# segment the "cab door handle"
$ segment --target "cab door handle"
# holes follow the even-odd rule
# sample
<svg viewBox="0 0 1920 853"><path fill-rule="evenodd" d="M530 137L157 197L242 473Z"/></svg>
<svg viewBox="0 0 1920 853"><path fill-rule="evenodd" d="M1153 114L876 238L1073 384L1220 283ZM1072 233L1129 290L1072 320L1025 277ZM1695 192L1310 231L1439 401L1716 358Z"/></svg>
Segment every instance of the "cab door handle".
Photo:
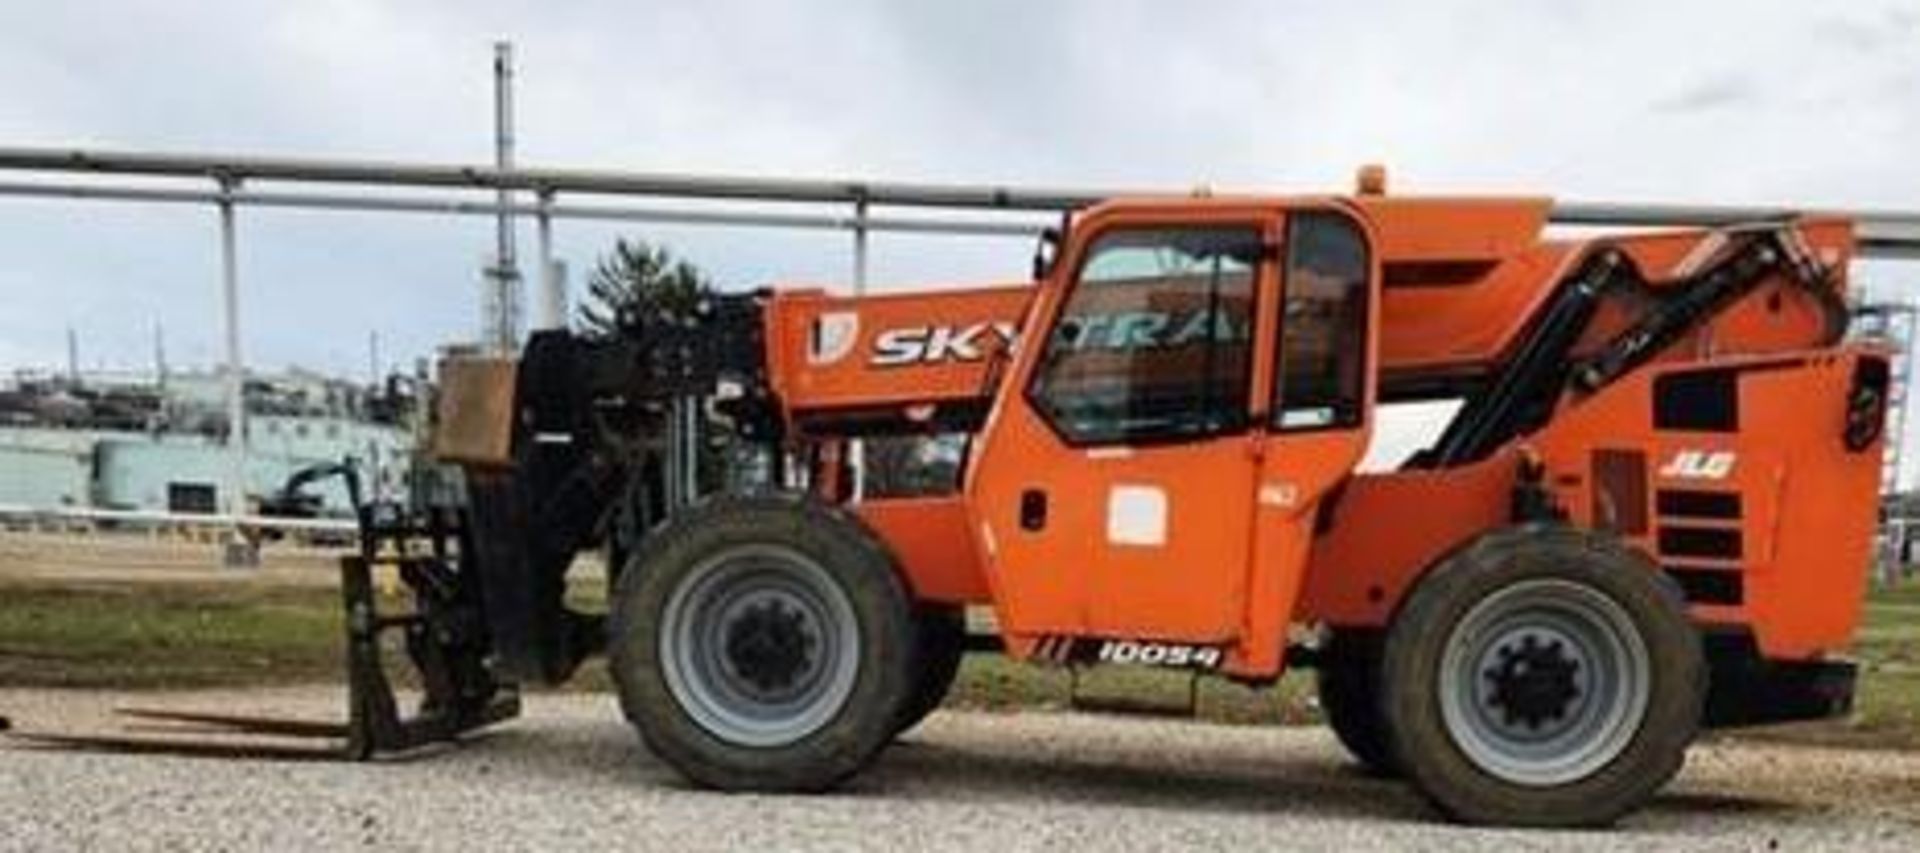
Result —
<svg viewBox="0 0 1920 853"><path fill-rule="evenodd" d="M1019 503L1019 521L1022 529L1032 532L1040 531L1046 526L1048 510L1048 500L1046 492L1039 489L1027 489L1022 492Z"/></svg>

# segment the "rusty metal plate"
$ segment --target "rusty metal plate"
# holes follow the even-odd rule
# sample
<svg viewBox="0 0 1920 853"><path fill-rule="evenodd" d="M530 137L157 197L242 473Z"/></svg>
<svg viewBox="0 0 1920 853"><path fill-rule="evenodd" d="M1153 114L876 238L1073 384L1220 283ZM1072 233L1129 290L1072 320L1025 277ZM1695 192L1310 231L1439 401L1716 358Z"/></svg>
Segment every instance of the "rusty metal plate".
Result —
<svg viewBox="0 0 1920 853"><path fill-rule="evenodd" d="M475 467L503 467L511 464L511 444L517 363L511 358L452 357L441 363L440 396L432 445L432 453L439 461Z"/></svg>

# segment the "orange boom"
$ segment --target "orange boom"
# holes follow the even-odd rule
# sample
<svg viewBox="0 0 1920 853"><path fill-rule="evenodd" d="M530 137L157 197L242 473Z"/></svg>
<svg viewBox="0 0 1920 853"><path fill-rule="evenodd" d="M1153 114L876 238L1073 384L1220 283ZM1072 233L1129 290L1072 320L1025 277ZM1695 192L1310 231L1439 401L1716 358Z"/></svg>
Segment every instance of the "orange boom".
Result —
<svg viewBox="0 0 1920 853"><path fill-rule="evenodd" d="M1121 198L1081 212L1050 240L1036 282L858 298L793 289L722 298L688 318L642 318L611 342L542 333L514 367L451 363L440 446L468 469L473 548L499 673L556 680L605 641L624 708L651 748L696 782L726 789L815 790L841 782L941 701L965 648L985 645L1040 664L1169 666L1270 685L1292 664L1316 667L1328 721L1360 762L1407 779L1449 816L1476 823L1602 824L1640 805L1674 775L1699 727L1817 718L1847 711L1855 672L1839 655L1857 627L1873 529L1889 375L1887 353L1843 340L1851 222L1801 217L1724 229L1545 237L1546 198L1396 198L1368 192L1351 197ZM660 424L686 418L686 398L711 398L739 435L763 448L761 485L684 504L658 484ZM1393 471L1357 472L1383 402L1456 401L1444 431ZM558 581L577 549L608 543L614 601L606 622L561 607ZM997 636L969 637L965 606L991 607Z"/></svg>

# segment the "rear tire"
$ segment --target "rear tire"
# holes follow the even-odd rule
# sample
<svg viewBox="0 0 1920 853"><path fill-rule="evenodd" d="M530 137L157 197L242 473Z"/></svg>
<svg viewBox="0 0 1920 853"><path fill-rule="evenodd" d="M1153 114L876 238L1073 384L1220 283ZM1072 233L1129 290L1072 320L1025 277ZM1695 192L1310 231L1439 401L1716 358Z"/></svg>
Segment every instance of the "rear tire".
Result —
<svg viewBox="0 0 1920 853"><path fill-rule="evenodd" d="M1383 713L1403 772L1447 816L1470 823L1557 827L1606 825L1642 805L1677 773L1700 722L1707 675L1699 639L1676 590L1645 557L1612 538L1560 526L1534 525L1489 534L1446 560L1415 587L1389 630L1383 657Z"/></svg>
<svg viewBox="0 0 1920 853"><path fill-rule="evenodd" d="M832 787L863 768L892 735L912 685L913 622L905 592L886 549L855 517L817 502L787 496L720 498L684 512L647 539L621 579L611 617L610 662L623 709L653 752L697 784L729 790L816 791Z"/></svg>
<svg viewBox="0 0 1920 853"><path fill-rule="evenodd" d="M965 609L959 606L929 605L922 608L915 616L915 644L913 685L896 721L896 734L903 734L921 722L943 702L956 678L964 656L966 639Z"/></svg>
<svg viewBox="0 0 1920 853"><path fill-rule="evenodd" d="M1323 650L1317 673L1319 704L1327 723L1343 746L1368 774L1383 777L1395 777L1400 773L1380 703L1381 653L1382 637L1380 632L1349 629L1334 629Z"/></svg>

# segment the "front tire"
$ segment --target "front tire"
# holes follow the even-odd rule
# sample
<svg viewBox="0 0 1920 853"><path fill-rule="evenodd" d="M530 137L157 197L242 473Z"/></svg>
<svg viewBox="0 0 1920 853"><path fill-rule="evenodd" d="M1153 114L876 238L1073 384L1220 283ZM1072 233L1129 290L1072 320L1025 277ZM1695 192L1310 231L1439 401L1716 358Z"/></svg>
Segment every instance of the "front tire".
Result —
<svg viewBox="0 0 1920 853"><path fill-rule="evenodd" d="M1676 774L1701 720L1706 674L1700 643L1677 592L1645 557L1607 536L1551 525L1536 525L1489 534L1445 561L1418 584L1390 628L1382 661L1383 711L1401 768L1418 789L1446 815L1468 823L1558 827L1606 825L1643 804Z"/></svg>
<svg viewBox="0 0 1920 853"><path fill-rule="evenodd" d="M810 500L779 496L717 499L683 513L648 539L621 580L613 610L610 659L623 710L655 753L697 784L729 790L816 791L832 787L863 768L895 732L895 722L912 685L913 624L907 598L887 551L855 517Z"/></svg>

